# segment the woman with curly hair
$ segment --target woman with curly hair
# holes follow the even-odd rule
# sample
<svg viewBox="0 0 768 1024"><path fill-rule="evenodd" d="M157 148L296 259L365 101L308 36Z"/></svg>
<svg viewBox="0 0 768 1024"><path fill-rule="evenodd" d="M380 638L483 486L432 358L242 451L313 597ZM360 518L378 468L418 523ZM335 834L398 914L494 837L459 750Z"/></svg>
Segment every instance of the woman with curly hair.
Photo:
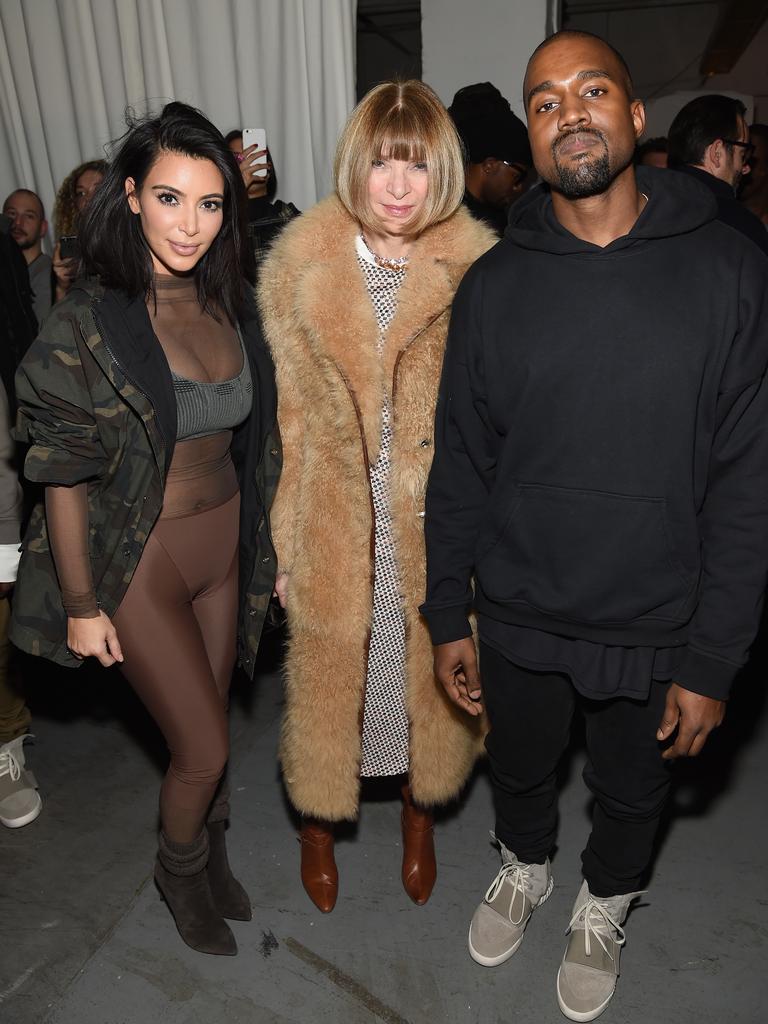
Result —
<svg viewBox="0 0 768 1024"><path fill-rule="evenodd" d="M54 209L54 231L56 242L53 259L53 271L55 279L55 301L60 301L67 293L73 282L77 272L78 260L69 256L62 259L60 247L61 237L77 235L79 220L106 174L108 164L105 160L91 160L79 165L64 180L57 193Z"/></svg>
<svg viewBox="0 0 768 1024"><path fill-rule="evenodd" d="M54 209L54 232L57 240L63 236L76 234L78 219L87 206L95 191L102 181L107 169L106 160L91 160L79 165L65 178L57 193Z"/></svg>

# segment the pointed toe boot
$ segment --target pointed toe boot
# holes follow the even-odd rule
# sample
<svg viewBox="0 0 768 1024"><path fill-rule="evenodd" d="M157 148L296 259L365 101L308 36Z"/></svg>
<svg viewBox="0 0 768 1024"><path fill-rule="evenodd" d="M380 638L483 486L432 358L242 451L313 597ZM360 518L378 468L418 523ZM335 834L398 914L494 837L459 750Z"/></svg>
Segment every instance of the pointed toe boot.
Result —
<svg viewBox="0 0 768 1024"><path fill-rule="evenodd" d="M403 847L402 880L404 888L409 897L418 905L423 905L428 901L436 880L436 864L433 829L434 821L432 811L413 804L409 785L402 788L403 805L401 818Z"/></svg>
<svg viewBox="0 0 768 1024"><path fill-rule="evenodd" d="M225 840L226 821L209 822L207 826L209 841L209 857L207 866L208 880L212 896L217 909L222 917L229 920L248 921L252 920L252 913L250 900L243 886L233 875L229 864Z"/></svg>
<svg viewBox="0 0 768 1024"><path fill-rule="evenodd" d="M197 840L191 843L175 843L161 833L159 850L154 873L155 882L174 918L179 934L187 945L199 952L216 955L236 955L237 946L233 935L214 903L209 884L207 871L208 851L208 837L205 829Z"/></svg>
<svg viewBox="0 0 768 1024"><path fill-rule="evenodd" d="M331 913L336 903L338 892L338 872L334 856L334 836L332 824L313 820L304 820L300 831L301 853L301 877L302 883L311 900L322 913Z"/></svg>

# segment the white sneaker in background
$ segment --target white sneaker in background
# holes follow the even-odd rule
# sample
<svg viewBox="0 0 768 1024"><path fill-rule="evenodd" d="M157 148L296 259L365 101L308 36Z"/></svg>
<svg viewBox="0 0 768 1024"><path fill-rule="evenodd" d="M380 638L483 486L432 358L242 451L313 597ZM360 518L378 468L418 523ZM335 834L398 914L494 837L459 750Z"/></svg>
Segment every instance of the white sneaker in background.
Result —
<svg viewBox="0 0 768 1024"><path fill-rule="evenodd" d="M31 771L26 769L23 747L24 740L31 734L26 734L0 746L0 823L9 828L17 828L29 824L40 814L42 802L37 790L37 783Z"/></svg>

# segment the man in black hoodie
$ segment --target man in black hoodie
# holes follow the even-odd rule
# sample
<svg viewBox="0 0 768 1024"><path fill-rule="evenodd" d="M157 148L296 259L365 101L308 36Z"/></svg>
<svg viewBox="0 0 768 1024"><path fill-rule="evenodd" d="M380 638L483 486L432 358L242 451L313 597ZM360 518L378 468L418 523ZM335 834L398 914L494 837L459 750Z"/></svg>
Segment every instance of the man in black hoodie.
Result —
<svg viewBox="0 0 768 1024"><path fill-rule="evenodd" d="M557 978L558 1004L570 1020L591 1021L607 1006L615 990L624 919L647 871L674 758L696 755L724 715L729 689L755 635L768 569L768 304L768 262L750 242L718 221L715 201L707 190L671 172L633 166L634 145L645 124L624 59L606 43L587 33L565 31L552 36L535 51L526 70L525 93L534 166L545 183L515 204L505 238L469 270L455 298L436 418L435 454L426 501L427 599L422 608L435 644L435 672L450 698L470 715L487 710L491 727L487 742L502 866L470 923L469 952L482 965L499 965L518 949L530 914L553 890L549 864L556 828L556 771L576 705L585 715L588 756L585 779L595 798L593 828L582 857L584 882L574 905L570 938ZM482 686L467 614L472 606L478 614Z"/></svg>

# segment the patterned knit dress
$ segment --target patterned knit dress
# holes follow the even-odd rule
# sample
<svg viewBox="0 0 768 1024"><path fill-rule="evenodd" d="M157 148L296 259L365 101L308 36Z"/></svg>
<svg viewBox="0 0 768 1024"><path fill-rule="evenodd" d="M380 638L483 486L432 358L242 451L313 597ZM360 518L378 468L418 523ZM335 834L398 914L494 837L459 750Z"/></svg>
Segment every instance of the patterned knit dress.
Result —
<svg viewBox="0 0 768 1024"><path fill-rule="evenodd" d="M374 588L372 625L363 719L361 775L365 777L403 774L408 772L408 721L405 705L405 619L392 530L389 487L392 428L390 402L385 398L382 414L382 426L378 459L370 468L375 524ZM378 266L363 240L357 237L357 257L373 305L379 331L377 353L382 353L388 328L396 311L398 291L405 277L406 269L394 270Z"/></svg>

